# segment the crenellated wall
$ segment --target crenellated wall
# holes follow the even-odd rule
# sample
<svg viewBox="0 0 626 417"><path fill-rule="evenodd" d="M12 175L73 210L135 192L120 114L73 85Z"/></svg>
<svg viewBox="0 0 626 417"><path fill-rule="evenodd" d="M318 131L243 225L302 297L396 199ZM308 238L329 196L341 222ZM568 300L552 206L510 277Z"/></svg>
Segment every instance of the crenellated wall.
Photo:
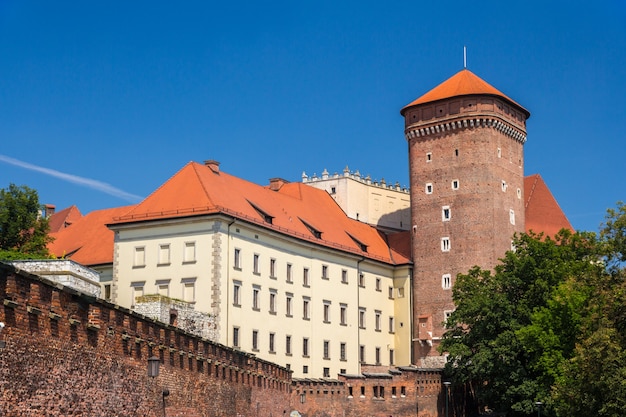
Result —
<svg viewBox="0 0 626 417"><path fill-rule="evenodd" d="M94 416L162 416L166 415L211 416L280 416L289 411L291 373L287 369L201 338L98 299L0 263L0 321L5 323L0 339L5 344L0 350L0 414L8 416L64 416L71 415ZM160 358L160 375L153 378L147 376L147 359L152 356ZM163 396L163 390L169 390L169 396Z"/></svg>

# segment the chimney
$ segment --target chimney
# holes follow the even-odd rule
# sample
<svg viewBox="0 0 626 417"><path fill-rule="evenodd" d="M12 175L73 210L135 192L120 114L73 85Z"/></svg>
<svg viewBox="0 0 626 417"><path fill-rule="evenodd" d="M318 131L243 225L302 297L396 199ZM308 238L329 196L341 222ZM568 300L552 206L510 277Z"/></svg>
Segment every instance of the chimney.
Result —
<svg viewBox="0 0 626 417"><path fill-rule="evenodd" d="M204 165L211 169L214 173L219 173L220 169L219 171L220 162L213 160L205 160L204 163Z"/></svg>
<svg viewBox="0 0 626 417"><path fill-rule="evenodd" d="M281 187L290 182L280 178L271 178L270 180L269 189L273 191L278 191Z"/></svg>

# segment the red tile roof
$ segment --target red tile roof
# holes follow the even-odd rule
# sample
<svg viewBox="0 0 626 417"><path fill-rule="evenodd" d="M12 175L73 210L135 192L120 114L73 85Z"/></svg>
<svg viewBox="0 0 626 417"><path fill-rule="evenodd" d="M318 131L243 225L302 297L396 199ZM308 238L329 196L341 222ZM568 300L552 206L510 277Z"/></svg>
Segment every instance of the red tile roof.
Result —
<svg viewBox="0 0 626 417"><path fill-rule="evenodd" d="M377 229L361 222L348 218L328 193L301 183L287 183L275 191L220 171L215 171L202 164L190 162L148 197L126 213L115 218L114 224L216 213L223 213L245 221L257 224L279 232L322 245L354 253L384 262L401 264L410 262L408 257L391 249ZM321 237L316 237L317 232L321 232Z"/></svg>
<svg viewBox="0 0 626 417"><path fill-rule="evenodd" d="M70 225L74 222L82 217L82 215L79 210L75 205L71 206L53 214L48 218L50 228L50 232L57 232L62 229Z"/></svg>
<svg viewBox="0 0 626 417"><path fill-rule="evenodd" d="M87 266L99 265L113 262L113 252L114 234L105 224L111 222L114 216L118 216L128 211L132 206L121 207L94 211L73 222L70 226L50 234L55 240L47 246L50 251L55 257L65 257Z"/></svg>
<svg viewBox="0 0 626 417"><path fill-rule="evenodd" d="M497 96L506 100L518 107L525 112L528 118L530 113L520 105L480 78L467 69L463 69L425 94L404 107L401 111L402 115L407 108L417 105L460 96L475 95L488 95Z"/></svg>
<svg viewBox="0 0 626 417"><path fill-rule="evenodd" d="M542 232L548 236L553 236L563 228L568 229L574 233L574 230L567 218L543 180L539 174L536 174L525 177L524 182L525 216L525 225L527 233L531 231L538 233Z"/></svg>

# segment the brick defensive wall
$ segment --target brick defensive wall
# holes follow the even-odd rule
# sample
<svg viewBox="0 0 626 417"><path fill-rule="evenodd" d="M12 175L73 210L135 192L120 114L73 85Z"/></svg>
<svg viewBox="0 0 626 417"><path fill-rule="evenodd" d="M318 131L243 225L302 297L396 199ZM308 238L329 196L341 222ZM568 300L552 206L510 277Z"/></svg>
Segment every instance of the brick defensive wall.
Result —
<svg viewBox="0 0 626 417"><path fill-rule="evenodd" d="M19 270L12 266L0 263L0 320L6 324L0 335L0 416L171 416L233 416L248 417L289 415L290 410L291 372L285 368L206 340L99 299ZM160 361L159 376L151 377L146 373L149 357L158 357Z"/></svg>

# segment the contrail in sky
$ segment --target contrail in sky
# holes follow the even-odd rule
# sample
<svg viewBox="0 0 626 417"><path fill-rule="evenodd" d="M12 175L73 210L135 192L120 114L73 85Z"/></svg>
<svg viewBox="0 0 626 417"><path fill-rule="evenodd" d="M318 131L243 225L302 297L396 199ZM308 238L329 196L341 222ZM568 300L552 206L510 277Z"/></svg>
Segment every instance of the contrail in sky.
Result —
<svg viewBox="0 0 626 417"><path fill-rule="evenodd" d="M127 201L135 203L141 201L143 197L131 194L103 182L87 178L77 176L61 172L51 169L34 165L29 163L14 159L0 154L0 161L23 168L35 171L73 183L103 192L113 196L118 197Z"/></svg>

